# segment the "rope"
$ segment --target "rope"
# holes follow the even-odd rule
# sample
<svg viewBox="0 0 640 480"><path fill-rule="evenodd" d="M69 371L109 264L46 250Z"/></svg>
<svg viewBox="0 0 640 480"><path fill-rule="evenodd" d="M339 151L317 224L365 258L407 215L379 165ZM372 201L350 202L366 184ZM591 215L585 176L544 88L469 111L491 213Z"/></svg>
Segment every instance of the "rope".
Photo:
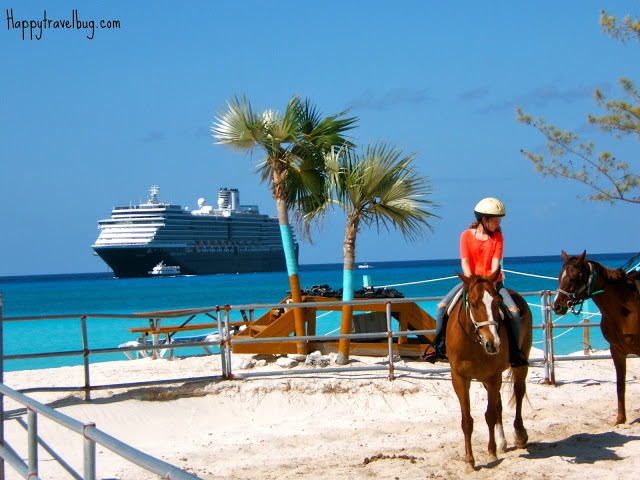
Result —
<svg viewBox="0 0 640 480"><path fill-rule="evenodd" d="M449 276L451 277L446 277L435 279L404 283L387 285L372 287L375 288L385 288L410 285L425 283L433 282L452 279L455 278L459 278L456 276Z"/></svg>
<svg viewBox="0 0 640 480"><path fill-rule="evenodd" d="M522 275L527 276L552 280L557 280L557 277L551 277L539 275L525 273L521 272L511 271L512 270L503 269L502 271L504 272Z"/></svg>
<svg viewBox="0 0 640 480"><path fill-rule="evenodd" d="M386 288L434 282L448 280L458 278L457 276L452 276L434 279L403 283L377 286L371 288ZM527 276L551 280L557 280L557 277L552 277L526 273L503 269L503 272ZM594 316L601 315L600 313L583 312L582 314L587 318L590 318ZM562 333L553 337L555 339L559 338L571 332L575 328L570 328ZM317 317L318 319L335 312L327 312ZM338 328L324 335L330 335L341 330ZM540 308L539 304L528 303L528 305ZM564 318L564 315L558 318L552 323L555 323ZM537 342L533 342L533 344L538 344L543 342L539 341ZM640 266L640 263L634 267L635 268Z"/></svg>
<svg viewBox="0 0 640 480"><path fill-rule="evenodd" d="M403 286L434 282L448 280L458 278L457 276L449 276L435 279L418 281L386 285L376 286L372 288L386 288ZM504 269L503 268L503 272L534 277L539 278L553 280L557 280L557 277L551 277L531 274Z"/></svg>

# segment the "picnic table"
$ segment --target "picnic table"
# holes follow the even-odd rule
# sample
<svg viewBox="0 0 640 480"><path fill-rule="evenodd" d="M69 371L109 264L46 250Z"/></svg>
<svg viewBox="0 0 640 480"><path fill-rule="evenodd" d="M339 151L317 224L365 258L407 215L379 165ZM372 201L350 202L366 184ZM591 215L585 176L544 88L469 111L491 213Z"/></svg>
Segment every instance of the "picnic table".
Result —
<svg viewBox="0 0 640 480"><path fill-rule="evenodd" d="M169 352L170 358L173 357L173 349L170 345L176 342L192 342L203 341L211 334L187 337L173 338L176 333L203 330L218 330L218 322L214 323L190 323L192 319L198 315L203 313L201 309L182 309L178 310L174 310L143 312L134 312L138 315L146 315L149 317L148 322L148 326L128 328L129 333L142 334L137 343L143 345L147 345L151 335L151 343L154 347L165 343ZM182 315L188 317L184 322L178 325L161 325L162 318L168 315ZM243 311L243 321L229 322L229 327L236 328L249 323ZM153 348L151 356L155 359L162 356L162 351ZM213 353L205 346L201 346L207 354ZM216 318L204 311L205 315L215 319ZM126 352L125 352L130 359L134 358ZM162 341L160 338L161 335L165 337Z"/></svg>

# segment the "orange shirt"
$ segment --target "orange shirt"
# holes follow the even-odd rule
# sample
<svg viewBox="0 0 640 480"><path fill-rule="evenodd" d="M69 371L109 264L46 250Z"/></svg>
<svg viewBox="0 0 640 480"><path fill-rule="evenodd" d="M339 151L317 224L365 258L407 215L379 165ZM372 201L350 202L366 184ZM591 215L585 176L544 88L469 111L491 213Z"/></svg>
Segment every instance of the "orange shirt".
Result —
<svg viewBox="0 0 640 480"><path fill-rule="evenodd" d="M460 240L460 258L469 258L471 271L476 275L482 275L489 276L492 272L491 268L492 258L502 259L504 242L502 233L496 232L486 240L480 240L475 237L472 229L467 229L462 234ZM501 281L503 279L502 272L497 280Z"/></svg>

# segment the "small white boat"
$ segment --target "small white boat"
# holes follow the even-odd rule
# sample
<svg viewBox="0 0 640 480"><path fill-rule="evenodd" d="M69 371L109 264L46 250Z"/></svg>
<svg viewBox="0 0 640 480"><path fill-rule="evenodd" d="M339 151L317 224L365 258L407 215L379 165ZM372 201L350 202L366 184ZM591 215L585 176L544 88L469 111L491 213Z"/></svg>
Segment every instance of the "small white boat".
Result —
<svg viewBox="0 0 640 480"><path fill-rule="evenodd" d="M361 269L374 268L373 266L367 263L364 263L357 266Z"/></svg>
<svg viewBox="0 0 640 480"><path fill-rule="evenodd" d="M154 266L152 270L148 272L150 275L159 276L163 276L180 275L180 266L168 266L163 261L158 264Z"/></svg>

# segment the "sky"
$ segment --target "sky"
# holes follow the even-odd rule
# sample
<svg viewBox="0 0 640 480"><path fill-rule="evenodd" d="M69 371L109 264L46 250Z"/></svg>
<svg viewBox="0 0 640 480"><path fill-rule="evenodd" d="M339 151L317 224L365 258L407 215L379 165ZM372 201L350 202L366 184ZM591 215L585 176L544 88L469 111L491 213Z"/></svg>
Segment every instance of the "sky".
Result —
<svg viewBox="0 0 640 480"><path fill-rule="evenodd" d="M463 1L253 1L38 1L0 0L0 276L108 271L91 247L98 235L98 220L109 217L112 207L145 201L152 185L160 186L159 199L194 209L201 196L214 205L219 187L239 188L241 204L258 204L262 213L275 215L276 209L268 187L254 171L254 159L215 143L209 128L228 99L243 94L259 109L283 110L294 93L309 98L324 116L347 110L359 119L350 139L361 148L379 141L391 142L407 153L415 152L417 171L429 178L436 216L429 231L412 243L394 230L363 229L357 237L356 262L459 258L459 235L473 219L473 208L480 199L490 196L502 199L508 212L502 224L506 256L560 255L561 251L601 253L638 252L638 205L588 202L589 189L575 182L541 177L520 150L545 153L543 136L533 128L516 122L516 108L585 137L598 139L598 150L607 149L637 165L638 139L618 140L600 136L586 121L587 113L599 113L592 94L597 87L611 97L621 97L617 79L624 76L640 81L639 42L622 44L604 35L598 22L601 8L619 17L640 15L638 1L570 0L561 2ZM336 210L314 232L313 243L301 242L299 264L342 263L345 215ZM37 28L45 15L48 20L80 21L81 29Z"/></svg>

